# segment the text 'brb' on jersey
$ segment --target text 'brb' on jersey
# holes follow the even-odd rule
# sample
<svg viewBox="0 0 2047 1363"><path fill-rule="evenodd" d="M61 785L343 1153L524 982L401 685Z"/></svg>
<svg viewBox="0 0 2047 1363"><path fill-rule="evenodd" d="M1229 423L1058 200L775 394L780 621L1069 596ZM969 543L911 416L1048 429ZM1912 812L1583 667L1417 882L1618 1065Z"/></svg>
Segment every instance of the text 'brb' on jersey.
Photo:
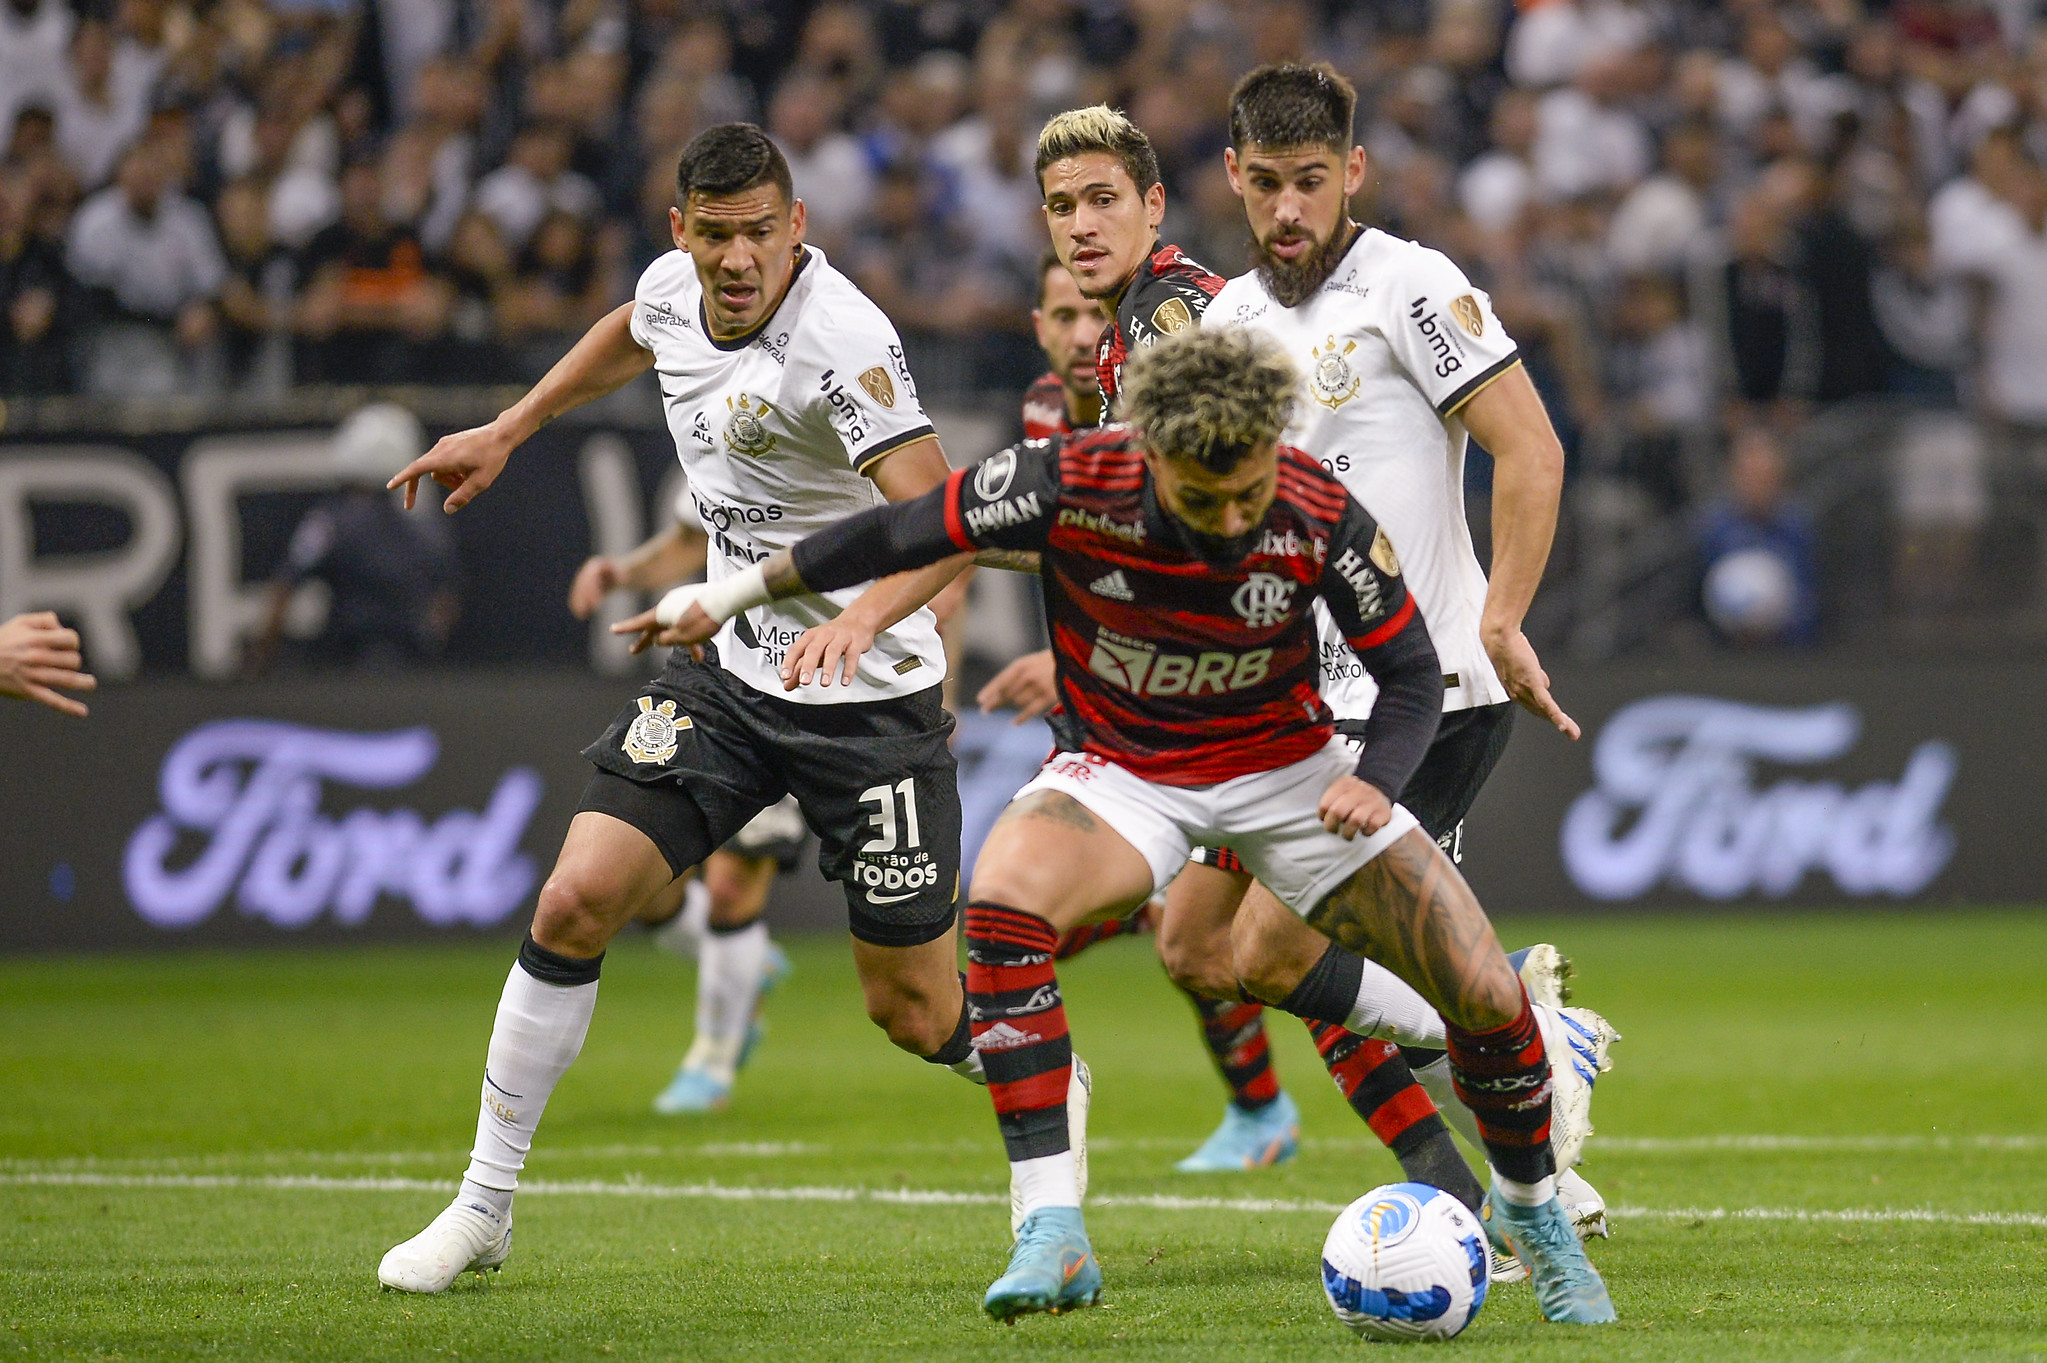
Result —
<svg viewBox="0 0 2047 1363"><path fill-rule="evenodd" d="M650 264L637 285L630 326L633 340L653 352L669 425L697 515L710 541L707 578L719 581L826 526L886 501L865 473L886 454L934 433L914 388L897 333L884 314L814 248L808 248L779 307L755 330L731 339L711 338L694 263L686 252L673 251ZM833 618L863 590L851 589L797 597L748 610L725 624L715 638L723 667L761 691L798 703L846 703L901 697L939 684L945 663L932 615L921 609L877 637L852 686L782 688L778 667L803 632Z"/></svg>
<svg viewBox="0 0 2047 1363"><path fill-rule="evenodd" d="M1224 280L1186 255L1179 247L1167 245L1148 256L1118 303L1111 325L1105 329L1097 347L1097 374L1102 394L1104 421L1118 416L1123 366L1131 353L1154 343L1158 338L1197 326L1210 302L1224 286Z"/></svg>
<svg viewBox="0 0 2047 1363"><path fill-rule="evenodd" d="M1479 636L1488 579L1473 552L1463 493L1467 435L1456 415L1466 401L1520 361L1518 351L1493 312L1489 299L1443 254L1375 229L1364 229L1317 292L1292 309L1275 302L1255 272L1230 280L1204 316L1204 326L1243 325L1271 337L1284 348L1305 380L1285 440L1309 452L1369 509L1391 538L1404 577L1424 613L1445 673L1447 710L1508 701ZM1325 625L1322 640L1324 697L1341 720L1368 715L1377 690L1332 626Z"/></svg>
<svg viewBox="0 0 2047 1363"><path fill-rule="evenodd" d="M954 474L946 490L946 529L954 547L1038 551L1063 703L1086 735L1086 748L1149 781L1176 786L1207 785L1302 760L1322 748L1333 732L1330 714L1318 695L1316 638L1310 603L1321 597L1361 653L1428 650L1427 633L1370 517L1312 460L1297 450L1280 449L1277 495L1266 517L1259 546L1239 563L1217 568L1192 554L1156 503L1137 438L1120 424L1060 440L1025 443Z"/></svg>

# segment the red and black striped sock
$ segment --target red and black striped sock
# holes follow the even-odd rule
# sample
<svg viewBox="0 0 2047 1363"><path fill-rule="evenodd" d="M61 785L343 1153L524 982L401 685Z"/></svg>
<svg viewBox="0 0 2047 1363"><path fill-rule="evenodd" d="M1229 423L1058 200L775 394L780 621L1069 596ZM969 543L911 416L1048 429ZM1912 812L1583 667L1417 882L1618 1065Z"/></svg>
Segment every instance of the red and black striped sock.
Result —
<svg viewBox="0 0 2047 1363"><path fill-rule="evenodd" d="M1148 931L1140 913L1124 918L1079 926L1070 930L1058 940L1054 953L1055 960L1064 960L1102 941L1123 935Z"/></svg>
<svg viewBox="0 0 2047 1363"><path fill-rule="evenodd" d="M1445 1022L1451 1073L1456 1092L1475 1117L1493 1169L1504 1178L1533 1185L1556 1172L1550 1144L1551 1074L1540 1030L1524 989L1519 1015L1504 1027L1473 1033Z"/></svg>
<svg viewBox="0 0 2047 1363"><path fill-rule="evenodd" d="M967 1002L974 1048L980 1053L1009 1159L1014 1163L1059 1154L1070 1149L1066 1103L1072 1068L1072 1053L1066 1017L1053 965L1058 936L1043 918L998 904L973 901L965 914Z"/></svg>
<svg viewBox="0 0 2047 1363"><path fill-rule="evenodd" d="M1399 1161L1407 1179L1444 1189L1476 1212L1485 1192L1455 1146L1447 1124L1416 1080L1397 1046L1389 1042L1360 1036L1329 1023L1311 1022L1306 1025L1339 1091Z"/></svg>
<svg viewBox="0 0 2047 1363"><path fill-rule="evenodd" d="M1202 1021L1204 1038L1217 1067L1231 1091L1231 1102L1246 1112L1257 1112L1278 1099L1281 1087L1271 1064L1269 1040L1262 1018L1263 1006L1257 1003L1224 1001L1188 994Z"/></svg>

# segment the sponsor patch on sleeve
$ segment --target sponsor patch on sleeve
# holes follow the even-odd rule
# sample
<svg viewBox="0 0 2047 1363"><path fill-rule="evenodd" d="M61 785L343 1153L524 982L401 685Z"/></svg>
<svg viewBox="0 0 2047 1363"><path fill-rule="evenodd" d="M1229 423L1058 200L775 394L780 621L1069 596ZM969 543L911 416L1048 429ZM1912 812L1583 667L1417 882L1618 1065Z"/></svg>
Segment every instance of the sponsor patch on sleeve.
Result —
<svg viewBox="0 0 2047 1363"><path fill-rule="evenodd" d="M875 365L857 375L858 382L868 395L885 408L892 409L895 404L895 389L890 375L881 365Z"/></svg>
<svg viewBox="0 0 2047 1363"><path fill-rule="evenodd" d="M1370 559L1382 572L1389 576L1399 576L1401 570L1393 545L1382 526L1375 529L1375 536L1369 552Z"/></svg>
<svg viewBox="0 0 2047 1363"><path fill-rule="evenodd" d="M1161 303L1152 314L1151 323L1159 333L1166 335L1175 334L1193 325L1193 316L1186 303L1178 297L1170 297Z"/></svg>

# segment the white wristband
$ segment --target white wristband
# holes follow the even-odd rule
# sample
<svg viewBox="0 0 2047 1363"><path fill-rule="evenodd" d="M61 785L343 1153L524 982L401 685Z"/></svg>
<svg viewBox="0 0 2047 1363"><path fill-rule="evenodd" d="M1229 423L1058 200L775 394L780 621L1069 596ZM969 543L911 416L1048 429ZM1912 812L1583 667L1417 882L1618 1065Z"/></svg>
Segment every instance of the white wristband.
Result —
<svg viewBox="0 0 2047 1363"><path fill-rule="evenodd" d="M664 627L674 626L692 604L696 604L715 622L721 624L744 610L770 602L773 598L766 584L762 565L756 564L738 573L714 583L690 584L673 589L665 595L656 607L656 621Z"/></svg>

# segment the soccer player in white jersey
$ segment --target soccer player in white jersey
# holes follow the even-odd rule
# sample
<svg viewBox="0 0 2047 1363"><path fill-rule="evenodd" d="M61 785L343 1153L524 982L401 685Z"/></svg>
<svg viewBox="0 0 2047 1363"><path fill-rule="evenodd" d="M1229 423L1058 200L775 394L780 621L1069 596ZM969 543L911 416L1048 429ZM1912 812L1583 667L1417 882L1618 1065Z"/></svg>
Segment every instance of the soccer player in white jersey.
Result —
<svg viewBox="0 0 2047 1363"><path fill-rule="evenodd" d="M802 816L793 797L787 797L761 812L691 875L658 892L636 915L637 920L657 929L656 942L695 954L697 965L695 1035L672 1079L653 1100L654 1111L669 1116L720 1111L728 1105L738 1074L762 1036L764 999L791 971L785 952L770 940L764 914L776 875L794 870L807 841ZM671 523L624 556L593 555L583 563L571 585L568 608L579 619L588 619L613 591L664 591L684 581L699 581L708 563L709 540L687 486L676 495Z"/></svg>
<svg viewBox="0 0 2047 1363"><path fill-rule="evenodd" d="M1535 389L1485 295L1445 255L1349 220L1346 205L1365 183L1365 152L1351 140L1356 95L1346 80L1326 66L1284 64L1254 70L1233 91L1227 173L1245 204L1258 255L1257 269L1227 283L1204 314L1203 325L1245 325L1279 343L1305 376L1304 394L1284 437L1317 458L1371 512L1387 539L1377 549L1403 574L1430 627L1444 675L1444 719L1402 800L1446 852L1459 859L1462 819L1506 746L1517 701L1574 740L1579 728L1558 706L1521 624L1546 566L1562 487L1563 453ZM1250 993L1277 1001L1313 972L1326 946L1260 886L1253 886L1233 920L1233 965ZM1539 1012L1551 1053L1575 1057L1559 1071L1557 1119L1565 1163L1583 1143L1590 1087L1612 1032L1598 1015L1575 1009ZM1325 612L1321 617L1322 694L1346 734L1359 736L1377 693ZM1495 459L1492 578L1477 562L1464 512L1463 481L1468 436L1477 438ZM1447 1067L1439 1056L1408 1054L1423 1083L1447 1098ZM1546 1146L1510 1177L1534 1183L1557 1172ZM1565 1188L1565 1204L1597 1198L1575 1175ZM1552 1230L1515 1224L1506 1238Z"/></svg>
<svg viewBox="0 0 2047 1363"><path fill-rule="evenodd" d="M856 590L798 596L730 616L711 644L678 652L586 753L596 768L503 992L487 1055L475 1148L456 1199L424 1231L385 1255L378 1276L388 1288L437 1293L468 1268L497 1268L510 1254L513 1192L548 1097L580 1049L593 1011L603 950L647 901L786 794L794 794L821 843L820 870L843 884L867 1013L899 1047L971 1075L978 1072L955 955L960 821L950 719L938 702L944 659L925 602L962 568L957 557ZM444 509L458 510L497 479L517 445L548 420L656 368L671 429L701 518L711 527L710 588L854 512L937 488L950 472L915 392L896 333L881 312L804 239L805 215L781 152L752 124L726 124L704 131L681 153L671 228L677 249L648 267L632 300L598 322L531 392L489 425L447 437L391 481L412 499L422 476L452 488ZM785 691L779 669L787 648L806 633L858 647L839 684Z"/></svg>

